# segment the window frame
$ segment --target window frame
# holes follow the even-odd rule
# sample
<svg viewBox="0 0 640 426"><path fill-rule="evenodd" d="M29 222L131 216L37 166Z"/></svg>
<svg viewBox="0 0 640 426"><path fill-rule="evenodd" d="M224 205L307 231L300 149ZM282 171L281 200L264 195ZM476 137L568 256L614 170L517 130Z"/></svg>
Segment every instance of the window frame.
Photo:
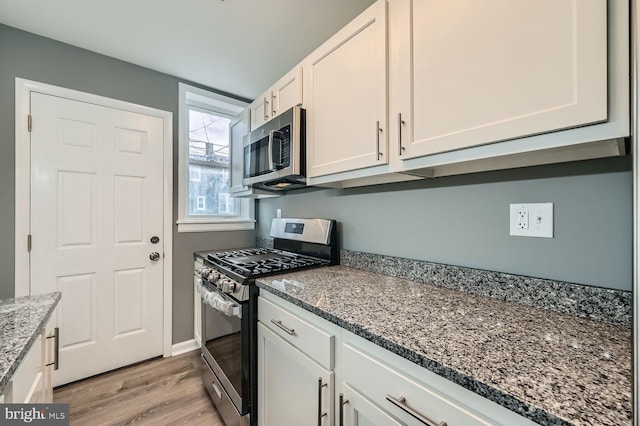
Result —
<svg viewBox="0 0 640 426"><path fill-rule="evenodd" d="M189 106L210 111L232 118L238 115L247 107L248 103L183 83L179 83L178 149L178 218L176 222L178 226L178 232L195 232L245 230L255 230L255 203L253 199L238 199L239 214L235 216L224 215L208 216L200 216L196 217L188 215L189 167L189 139L188 114Z"/></svg>

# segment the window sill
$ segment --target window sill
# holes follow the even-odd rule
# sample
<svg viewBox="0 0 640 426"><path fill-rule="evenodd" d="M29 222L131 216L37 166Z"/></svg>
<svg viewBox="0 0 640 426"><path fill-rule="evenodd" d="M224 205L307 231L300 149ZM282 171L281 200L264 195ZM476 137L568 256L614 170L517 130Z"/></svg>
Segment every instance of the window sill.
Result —
<svg viewBox="0 0 640 426"><path fill-rule="evenodd" d="M223 231L255 230L255 220L238 219L220 220L216 221L210 220L189 220L183 219L176 222L178 226L178 233L189 232L200 232Z"/></svg>

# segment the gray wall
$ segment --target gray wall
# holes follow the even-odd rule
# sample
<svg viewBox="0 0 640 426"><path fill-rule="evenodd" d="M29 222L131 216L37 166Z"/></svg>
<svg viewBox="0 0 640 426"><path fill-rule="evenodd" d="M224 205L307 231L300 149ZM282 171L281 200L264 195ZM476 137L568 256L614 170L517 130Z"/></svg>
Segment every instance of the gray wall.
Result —
<svg viewBox="0 0 640 426"><path fill-rule="evenodd" d="M275 208L283 208L283 217L325 217L339 220L341 248L565 281L631 291L632 281L632 174L630 157L623 157L440 178L416 182L384 185L345 190L325 189L305 189L277 199L259 200L259 220L258 237L268 237L270 219L275 216ZM509 237L509 204L522 202L554 202L554 239Z"/></svg>
<svg viewBox="0 0 640 426"><path fill-rule="evenodd" d="M15 77L19 77L108 97L173 112L174 170L177 172L178 82L177 78L8 27L0 24L0 182L0 254L0 298L14 297L14 217L15 167L14 163ZM173 303L173 343L179 343L193 338L193 303L192 252L211 249L218 249L254 245L254 231L238 232L200 233L178 234L174 223ZM174 190L174 222L177 216L177 194ZM177 188L177 175L174 171L174 189Z"/></svg>

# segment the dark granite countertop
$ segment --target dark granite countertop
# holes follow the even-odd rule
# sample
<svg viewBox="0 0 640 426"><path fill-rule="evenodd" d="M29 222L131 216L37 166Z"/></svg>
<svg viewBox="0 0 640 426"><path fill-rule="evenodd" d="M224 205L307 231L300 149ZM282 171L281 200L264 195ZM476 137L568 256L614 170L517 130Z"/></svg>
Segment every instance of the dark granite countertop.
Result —
<svg viewBox="0 0 640 426"><path fill-rule="evenodd" d="M383 347L527 418L544 425L632 425L632 338L630 329L556 312L344 266L333 266L261 278L256 281L258 286Z"/></svg>
<svg viewBox="0 0 640 426"><path fill-rule="evenodd" d="M61 293L55 292L49 294L23 297L19 298L0 300L0 394L4 391L7 384L37 338L38 334L46 324L61 297Z"/></svg>

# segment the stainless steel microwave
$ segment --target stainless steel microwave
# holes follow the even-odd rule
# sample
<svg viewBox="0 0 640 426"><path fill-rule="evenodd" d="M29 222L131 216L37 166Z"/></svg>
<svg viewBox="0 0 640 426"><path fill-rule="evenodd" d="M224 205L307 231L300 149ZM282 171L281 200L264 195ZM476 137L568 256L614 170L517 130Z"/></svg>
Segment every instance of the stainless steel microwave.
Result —
<svg viewBox="0 0 640 426"><path fill-rule="evenodd" d="M279 191L299 188L306 185L305 172L305 110L296 106L285 111L251 132L243 138L244 164L243 184L270 190Z"/></svg>

